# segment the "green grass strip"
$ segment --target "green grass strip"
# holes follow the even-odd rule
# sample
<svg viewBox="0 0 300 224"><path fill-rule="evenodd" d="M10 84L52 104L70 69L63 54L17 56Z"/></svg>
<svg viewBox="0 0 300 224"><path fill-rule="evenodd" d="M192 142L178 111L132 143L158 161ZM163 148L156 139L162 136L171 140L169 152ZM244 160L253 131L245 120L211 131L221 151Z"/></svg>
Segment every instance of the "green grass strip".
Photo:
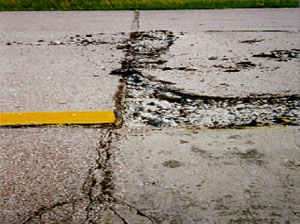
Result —
<svg viewBox="0 0 300 224"><path fill-rule="evenodd" d="M268 7L272 8L285 7L299 7L299 0L0 0L0 11L37 11L60 10L133 10L131 9L148 10L173 9L212 9L235 8L261 8Z"/></svg>

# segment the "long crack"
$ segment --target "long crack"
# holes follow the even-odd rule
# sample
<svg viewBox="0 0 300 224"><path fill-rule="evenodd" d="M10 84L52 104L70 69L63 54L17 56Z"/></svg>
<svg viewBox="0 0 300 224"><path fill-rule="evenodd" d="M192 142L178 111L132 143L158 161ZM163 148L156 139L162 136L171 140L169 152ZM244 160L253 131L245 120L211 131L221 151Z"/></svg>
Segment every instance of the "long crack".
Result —
<svg viewBox="0 0 300 224"><path fill-rule="evenodd" d="M113 162L113 154L112 139L116 140L118 138L114 131L116 127L111 127L113 128L103 129L102 133L99 146L97 149L98 155L97 162L97 166L91 169L90 169L88 177L84 185L83 189L88 196L89 200L89 204L86 209L86 218L85 223L89 223L94 224L101 220L102 214L105 210L109 210L113 212L116 216L120 218L124 224L127 224L126 218L121 215L114 207L119 204L128 207L135 214L142 217L146 218L154 224L156 223L154 219L142 212L137 208L124 202L121 198L119 199L114 196L116 190L113 177L114 173L112 162ZM101 181L97 176L97 172L100 172L102 175Z"/></svg>
<svg viewBox="0 0 300 224"><path fill-rule="evenodd" d="M85 222L90 223L96 223L101 217L101 211L104 211L113 200L112 196L114 188L112 177L113 173L109 163L112 155L110 151L113 134L112 128L102 129L99 145L97 149L98 157L96 160L97 166L91 169L83 187L83 191L88 195L89 200L89 204L86 208L86 218Z"/></svg>

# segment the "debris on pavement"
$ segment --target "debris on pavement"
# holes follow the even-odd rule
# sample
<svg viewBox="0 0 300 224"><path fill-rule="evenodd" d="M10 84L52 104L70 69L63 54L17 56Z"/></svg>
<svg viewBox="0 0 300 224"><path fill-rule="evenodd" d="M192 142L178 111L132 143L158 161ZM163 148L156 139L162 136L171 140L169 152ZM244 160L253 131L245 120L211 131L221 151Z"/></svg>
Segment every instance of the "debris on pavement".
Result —
<svg viewBox="0 0 300 224"><path fill-rule="evenodd" d="M250 40L245 40L238 42L240 43L244 43L251 44L261 42L265 40L266 39L252 39Z"/></svg>
<svg viewBox="0 0 300 224"><path fill-rule="evenodd" d="M121 75L124 79L126 84L126 90L125 99L126 111L124 115L126 122L137 125L140 124L145 124L157 127L195 127L199 128L203 127L216 128L247 126L261 126L275 124L284 124L295 125L300 123L300 95L280 96L274 96L270 95L260 96L251 96L243 98L235 97L229 98L192 95L172 87L172 84L157 80L149 75L143 74L141 69L162 67L164 63L161 59L161 55L165 53L174 42L176 38L172 32L157 30L159 31L139 32L132 32L127 40L118 45L118 49L124 49L125 57L121 63L122 67L111 72L111 74ZM238 61L235 67L229 67L224 72L237 72L241 69L252 68L256 66L253 62L247 61ZM288 119L291 122L283 122Z"/></svg>
<svg viewBox="0 0 300 224"><path fill-rule="evenodd" d="M300 53L300 49L292 49L290 50L274 50L269 53L262 53L253 55L253 57L259 57L263 58L274 59L280 62L282 62L290 60L294 58L298 58L298 56Z"/></svg>

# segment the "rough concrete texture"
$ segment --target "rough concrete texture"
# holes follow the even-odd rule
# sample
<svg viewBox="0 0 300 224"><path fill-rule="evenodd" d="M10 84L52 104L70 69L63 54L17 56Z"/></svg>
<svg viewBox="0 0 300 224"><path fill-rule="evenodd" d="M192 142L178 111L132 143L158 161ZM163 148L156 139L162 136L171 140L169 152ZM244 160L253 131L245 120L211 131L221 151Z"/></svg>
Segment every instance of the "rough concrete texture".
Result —
<svg viewBox="0 0 300 224"><path fill-rule="evenodd" d="M297 49L300 54L299 32L269 32L265 33L261 32L209 32L189 31L180 35L178 40L170 47L170 51L162 58L168 61L165 65L165 71L157 70L144 71L164 81L174 82L174 87L185 90L184 92L201 95L229 97L235 96L246 97L250 95L259 95L263 94L274 95L298 94L300 90L299 58L274 58L253 57L262 53L268 54L272 51L277 50L286 50Z"/></svg>
<svg viewBox="0 0 300 224"><path fill-rule="evenodd" d="M187 10L153 11L140 11L140 30L153 30L158 29L171 30L175 32L186 31L228 30L290 30L294 31L299 30L300 26L298 22L300 17L298 8L287 9L282 8L278 9L237 9L215 10Z"/></svg>
<svg viewBox="0 0 300 224"><path fill-rule="evenodd" d="M293 128L278 128L234 130L208 130L168 129L157 131L134 131L129 134L127 139L123 141L120 150L120 157L123 165L120 177L124 185L124 198L125 202L137 208L149 217L153 218L155 223L300 223L300 192L298 187L300 183L300 142L299 127ZM131 220L126 223L141 223L136 220ZM122 217L127 221L127 214Z"/></svg>
<svg viewBox="0 0 300 224"><path fill-rule="evenodd" d="M94 15L83 13L80 19L72 13L31 12L11 13L3 12L0 16L0 49L2 57L0 64L1 86L0 95L1 103L0 112L28 111L101 110L114 110L114 102L113 97L119 85L118 78L106 75L119 64L121 52L112 47L114 40L113 29L103 29L107 27L104 14L98 13L99 17L92 22L87 21ZM106 41L108 35L110 43ZM117 26L118 31L123 30ZM101 22L97 23L98 18Z"/></svg>
<svg viewBox="0 0 300 224"><path fill-rule="evenodd" d="M299 9L266 9L262 10L248 9L235 9L231 10L218 10L172 11L172 15L166 17L165 12L142 12L140 18L141 30L162 29L173 31L179 37L165 57L169 61L163 66L175 69L181 67L193 70L191 71L179 71L169 70L165 71L149 70L144 72L166 81L174 82L175 86L189 93L214 96L246 96L250 94L298 94L300 85L299 58L286 62L279 62L275 60L269 60L262 58L254 58L253 55L261 53L268 53L273 50L288 50L300 48L299 36L300 27L299 23L300 17ZM255 67L242 68L240 72L223 72L236 67L236 63L246 61L254 63ZM249 43L240 43L249 40L258 40L258 42Z"/></svg>
<svg viewBox="0 0 300 224"><path fill-rule="evenodd" d="M85 210L89 202L88 197L83 187L91 169L97 166L97 162L98 154L97 150L99 146L100 130L94 129L63 127L38 128L11 129L1 129L1 138L0 142L1 148L1 163L0 168L1 192L0 201L1 199L0 223L30 223L35 216L46 216L48 211L54 212L54 214L46 223L63 222L69 218L68 222L79 223L83 221L86 217ZM51 210L66 206L68 215L60 214L65 212L55 212Z"/></svg>

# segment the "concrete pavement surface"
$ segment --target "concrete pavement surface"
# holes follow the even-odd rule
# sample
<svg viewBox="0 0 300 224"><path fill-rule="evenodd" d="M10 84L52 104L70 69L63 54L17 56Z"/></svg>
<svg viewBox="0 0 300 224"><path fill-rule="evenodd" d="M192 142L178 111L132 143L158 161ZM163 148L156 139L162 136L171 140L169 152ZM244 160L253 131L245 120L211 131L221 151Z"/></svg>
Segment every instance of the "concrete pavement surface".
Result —
<svg viewBox="0 0 300 224"><path fill-rule="evenodd" d="M130 133L120 149L120 157L123 164L121 178L125 190L124 194L125 202L137 208L148 217L152 217L156 223L284 223L298 223L300 206L299 195L300 177L299 173L300 163L300 154L299 127L287 128L231 130L198 130L168 129L156 131L134 132ZM142 223L138 221L131 221L128 223ZM127 214L123 212L125 219ZM119 212L122 214L122 207ZM151 223L149 219L147 223Z"/></svg>
<svg viewBox="0 0 300 224"><path fill-rule="evenodd" d="M55 126L8 128L1 128L1 191L0 223L227 223L300 223L299 172L300 153L299 130L300 119L299 30L300 9L236 9L231 10L142 11L135 15L131 11L113 12L0 12L0 18L1 80L0 100L1 112L29 111L100 110L115 110L118 118L117 125L97 127L69 126ZM242 129L246 126L254 129Z"/></svg>
<svg viewBox="0 0 300 224"><path fill-rule="evenodd" d="M198 11L172 11L168 19L163 12L141 12L141 30L164 29L179 33L179 38L170 48L168 53L161 58L167 60L163 67L168 68L163 71L159 70L146 70L145 73L166 81L173 82L175 86L189 93L213 96L246 96L250 94L298 94L300 89L299 59L285 61L273 60L252 56L262 53L269 53L274 50L286 50L297 49L299 54L299 43L300 21L299 9L268 9L262 10L246 9L215 11L208 10ZM173 72L179 67L180 71Z"/></svg>
<svg viewBox="0 0 300 224"><path fill-rule="evenodd" d="M95 15L99 14L99 18L90 23L88 19L93 18L93 14L82 13L79 20L75 13L47 12L1 12L0 21L1 65L1 87L0 93L1 105L0 112L39 111L114 110L113 96L118 88L118 78L106 75L119 64L121 53L112 48L113 36L114 32L123 30L118 22L116 27L107 26L109 22L101 12L95 13ZM122 13L125 17L129 17L129 13ZM107 43L107 35L109 39Z"/></svg>
<svg viewBox="0 0 300 224"><path fill-rule="evenodd" d="M174 82L174 86L184 90L184 92L201 95L232 97L238 96L243 97L262 94L275 95L298 94L300 86L299 65L299 59L289 60L271 59L267 57L254 57L263 53L268 54L275 50L289 50L299 48L299 32L261 32L258 29L257 32L245 32L231 31L210 32L190 31L182 34L179 40L171 47L169 52L163 57L168 61L165 65L164 72L151 70L145 72L165 81ZM174 69L180 70L174 73Z"/></svg>
<svg viewBox="0 0 300 224"><path fill-rule="evenodd" d="M98 155L97 151L100 133L100 130L80 128L58 127L50 128L38 128L1 130L1 216L1 223L24 223L31 221L30 217L34 216L36 212L42 210L47 213L47 211L58 206L69 213L67 217L71 219L73 223L81 223L85 218L85 208L88 204L88 198L82 189L89 174L89 170L97 166L97 161ZM58 211L52 214L57 221L63 222L67 218L62 216L62 212ZM73 207L76 203L81 205L72 213Z"/></svg>

